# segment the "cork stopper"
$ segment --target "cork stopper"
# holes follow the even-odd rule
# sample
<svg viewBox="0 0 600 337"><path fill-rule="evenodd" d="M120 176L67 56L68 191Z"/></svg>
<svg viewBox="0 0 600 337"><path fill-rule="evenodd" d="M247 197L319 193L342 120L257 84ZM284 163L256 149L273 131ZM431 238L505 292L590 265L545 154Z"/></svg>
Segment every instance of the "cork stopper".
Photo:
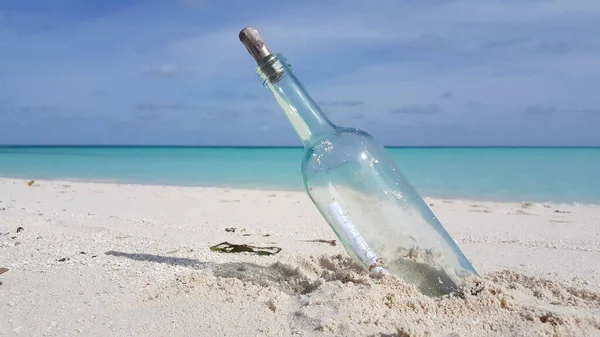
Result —
<svg viewBox="0 0 600 337"><path fill-rule="evenodd" d="M245 46L248 51L253 57L258 64L267 57L272 54L268 47L266 46L259 33L255 28L248 26L241 30L239 34L239 39Z"/></svg>

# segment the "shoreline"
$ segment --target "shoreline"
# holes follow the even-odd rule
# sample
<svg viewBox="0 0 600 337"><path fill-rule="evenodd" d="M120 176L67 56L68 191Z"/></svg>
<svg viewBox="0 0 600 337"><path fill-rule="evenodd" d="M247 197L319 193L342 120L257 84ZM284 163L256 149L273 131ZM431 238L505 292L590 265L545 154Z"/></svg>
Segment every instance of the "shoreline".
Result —
<svg viewBox="0 0 600 337"><path fill-rule="evenodd" d="M0 275L0 333L30 335L143 336L232 335L294 336L376 335L447 336L454 332L461 336L596 336L600 335L600 205L552 205L436 199L424 199L484 280L485 288L479 295L461 299L431 299L396 278L375 279L351 260L338 240L336 245L315 241L338 239L304 192L37 180L29 187L25 179L0 179L0 266L10 270ZM247 253L219 253L208 248L222 242L283 249L270 257Z"/></svg>
<svg viewBox="0 0 600 337"><path fill-rule="evenodd" d="M72 178L58 179L30 179L0 175L0 179L26 182L33 180L37 182L71 183L94 184L101 184L125 186L129 186L166 187L172 187L202 189L220 189L244 191L284 192L302 193L306 193L302 187L297 188L267 187L255 186L257 187L247 187L223 185L179 184L143 183L125 182L120 182L111 180L77 179ZM454 196L439 196L422 194L418 194L427 202L432 201L436 201L440 202L444 200L469 202L473 203L482 202L486 202L506 204L518 203L522 204L529 203L549 206L554 207L569 205L574 206L600 206L600 201L595 202L587 201L556 201L546 200L544 201L533 199L478 198Z"/></svg>

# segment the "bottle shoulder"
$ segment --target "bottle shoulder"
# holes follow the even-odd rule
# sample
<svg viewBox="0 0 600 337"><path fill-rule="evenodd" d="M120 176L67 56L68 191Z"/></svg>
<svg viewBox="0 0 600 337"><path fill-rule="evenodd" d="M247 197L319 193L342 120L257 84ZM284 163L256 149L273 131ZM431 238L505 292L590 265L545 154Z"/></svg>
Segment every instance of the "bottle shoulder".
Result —
<svg viewBox="0 0 600 337"><path fill-rule="evenodd" d="M320 166L327 163L331 165L340 162L346 161L357 156L364 152L380 151L382 147L372 135L365 131L357 128L343 127L337 127L335 133L326 135L307 148L303 160L303 167L312 166Z"/></svg>
<svg viewBox="0 0 600 337"><path fill-rule="evenodd" d="M331 151L333 149L330 148L332 144L358 144L368 142L375 142L375 138L366 131L356 128L336 126L335 132L324 135L315 141L311 145L306 148L306 152L312 151L327 150Z"/></svg>
<svg viewBox="0 0 600 337"><path fill-rule="evenodd" d="M358 139L367 138L372 141L376 140L373 136L366 131L358 128L344 127L337 127L336 129L341 137L348 138Z"/></svg>

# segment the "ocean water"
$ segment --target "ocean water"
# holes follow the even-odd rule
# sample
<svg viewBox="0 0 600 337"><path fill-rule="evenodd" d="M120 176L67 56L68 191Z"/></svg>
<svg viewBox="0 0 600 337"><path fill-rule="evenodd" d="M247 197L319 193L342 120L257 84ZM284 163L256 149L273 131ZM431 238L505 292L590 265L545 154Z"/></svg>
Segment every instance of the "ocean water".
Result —
<svg viewBox="0 0 600 337"><path fill-rule="evenodd" d="M302 148L231 148L209 147L0 147L0 176L30 179L53 179L151 184L240 187L245 188L302 189L300 174L300 165L303 154ZM409 181L423 196L493 200L584 203L600 203L600 148L494 148L461 147L457 148L387 148L388 152Z"/></svg>

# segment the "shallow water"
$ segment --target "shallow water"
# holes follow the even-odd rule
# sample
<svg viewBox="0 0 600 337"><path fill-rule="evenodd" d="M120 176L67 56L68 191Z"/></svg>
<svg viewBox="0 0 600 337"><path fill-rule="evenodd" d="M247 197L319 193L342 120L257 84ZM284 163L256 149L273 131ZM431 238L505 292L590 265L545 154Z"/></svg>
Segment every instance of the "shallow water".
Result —
<svg viewBox="0 0 600 337"><path fill-rule="evenodd" d="M198 147L0 147L0 176L33 179L56 179L151 184L222 186L252 188L301 189L300 164L304 150L300 148L220 148ZM404 174L422 195L437 197L519 201L600 203L600 148L463 148L388 148L388 152Z"/></svg>

